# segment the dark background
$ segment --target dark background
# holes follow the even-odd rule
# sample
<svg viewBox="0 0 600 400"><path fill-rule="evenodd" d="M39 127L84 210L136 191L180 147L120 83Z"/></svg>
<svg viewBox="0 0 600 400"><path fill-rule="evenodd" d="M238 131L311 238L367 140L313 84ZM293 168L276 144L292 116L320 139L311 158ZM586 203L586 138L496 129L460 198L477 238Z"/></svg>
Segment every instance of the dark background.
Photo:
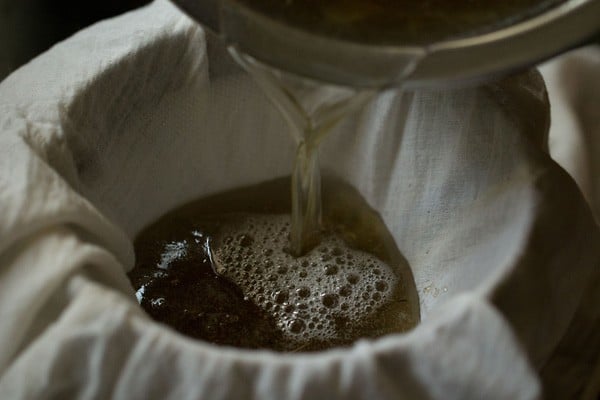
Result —
<svg viewBox="0 0 600 400"><path fill-rule="evenodd" d="M0 81L9 73L40 53L50 48L53 44L66 38L75 32L99 20L111 17L144 5L150 3L150 0L110 0L88 1L54 0L0 0Z"/></svg>

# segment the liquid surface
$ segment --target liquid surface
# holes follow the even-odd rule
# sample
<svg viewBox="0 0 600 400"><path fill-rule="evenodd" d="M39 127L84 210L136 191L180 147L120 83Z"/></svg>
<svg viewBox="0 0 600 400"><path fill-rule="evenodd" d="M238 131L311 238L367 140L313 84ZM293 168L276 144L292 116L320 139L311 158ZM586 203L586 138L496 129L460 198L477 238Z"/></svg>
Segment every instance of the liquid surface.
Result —
<svg viewBox="0 0 600 400"><path fill-rule="evenodd" d="M280 179L272 182L226 193L201 200L170 213L142 232L135 241L136 265L129 275L141 305L155 320L162 322L189 336L218 344L249 348L265 348L281 351L313 351L348 345L360 338L380 336L411 329L419 320L418 300L411 272L377 213L370 209L356 191L343 184L327 181L323 190L323 228L321 242L303 257L292 257L289 247L290 220L289 179Z"/></svg>
<svg viewBox="0 0 600 400"><path fill-rule="evenodd" d="M425 44L452 38L487 32L521 21L565 1L563 0L235 0L244 5L272 18L311 32L327 36L358 42L395 45L410 44Z"/></svg>

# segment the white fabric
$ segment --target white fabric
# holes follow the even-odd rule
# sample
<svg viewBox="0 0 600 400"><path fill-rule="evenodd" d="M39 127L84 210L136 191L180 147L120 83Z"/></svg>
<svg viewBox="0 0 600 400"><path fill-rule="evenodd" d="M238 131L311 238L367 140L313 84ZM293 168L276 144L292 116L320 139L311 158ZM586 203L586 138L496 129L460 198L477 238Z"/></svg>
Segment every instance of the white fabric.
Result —
<svg viewBox="0 0 600 400"><path fill-rule="evenodd" d="M591 208L597 224L600 220L600 45L592 45L566 54L541 66L540 70L547 84L551 105L552 122L549 141L551 156L574 178ZM554 383L553 399L577 398L579 394L576 389L590 381L581 398L595 400L600 396L600 317L598 311L600 307L600 281L596 277L594 281L589 283L589 288L568 333L567 333L542 372L543 381ZM580 326L590 326L594 329L581 331ZM600 241L596 241L596 248L600 247Z"/></svg>
<svg viewBox="0 0 600 400"><path fill-rule="evenodd" d="M21 399L55 398L98 399L302 399L325 398L372 399L536 399L555 390L554 381L537 377L554 363L557 344L567 351L578 348L571 343L589 335L598 327L598 299L589 295L599 277L598 228L574 182L543 152L549 110L543 84L535 72L483 88L446 91L386 92L325 141L321 159L325 169L353 184L381 214L413 269L420 296L423 322L410 333L356 343L353 348L306 355L255 352L218 347L191 340L151 321L138 306L124 272L133 266L131 240L141 228L175 206L208 194L290 173L294 146L282 120L249 78L227 56L224 49L166 1L157 1L148 7L86 29L14 73L0 85L0 379L0 398ZM568 387L574 394L589 390L589 372L584 377ZM579 365L577 356L568 365Z"/></svg>
<svg viewBox="0 0 600 400"><path fill-rule="evenodd" d="M600 151L600 45L595 45L573 51L557 59L543 65L539 68L547 83L552 106L552 125L550 131L550 150L553 158L566 169L578 184L591 206L597 221L600 221Z"/></svg>

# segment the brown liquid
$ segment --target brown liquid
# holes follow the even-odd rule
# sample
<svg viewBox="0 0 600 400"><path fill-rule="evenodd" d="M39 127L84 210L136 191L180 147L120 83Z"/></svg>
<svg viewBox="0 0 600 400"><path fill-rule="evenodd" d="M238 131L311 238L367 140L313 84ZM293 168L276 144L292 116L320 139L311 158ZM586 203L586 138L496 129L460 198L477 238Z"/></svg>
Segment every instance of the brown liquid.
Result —
<svg viewBox="0 0 600 400"><path fill-rule="evenodd" d="M423 44L490 31L526 19L560 3L565 0L236 0L239 2L263 14L275 19L314 33L346 40L369 43L396 45L405 44Z"/></svg>
<svg viewBox="0 0 600 400"><path fill-rule="evenodd" d="M169 325L184 334L213 343L248 348L265 348L281 351L313 351L348 345L360 338L377 337L410 329L419 321L417 293L410 270L380 218L351 187L328 180L323 189L323 243L304 257L296 258L289 255L289 223L282 231L258 235L258 226L246 223L263 219L290 218L289 179L279 180L206 198L173 211L143 231L135 241L136 265L129 275L142 306L155 320ZM288 260L289 264L270 262L273 260ZM387 284L392 278L396 282L391 288Z"/></svg>

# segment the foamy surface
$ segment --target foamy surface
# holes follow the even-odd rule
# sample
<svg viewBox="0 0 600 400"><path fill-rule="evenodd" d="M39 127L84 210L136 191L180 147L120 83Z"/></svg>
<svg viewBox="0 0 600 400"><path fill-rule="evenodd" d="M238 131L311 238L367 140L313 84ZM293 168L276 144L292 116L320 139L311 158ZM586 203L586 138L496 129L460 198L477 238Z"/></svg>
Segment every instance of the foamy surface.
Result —
<svg viewBox="0 0 600 400"><path fill-rule="evenodd" d="M315 340L328 341L343 339L344 330L340 328L340 321L352 321L356 324L371 317L379 308L392 301L399 279L393 269L373 255L350 248L339 238L334 235L325 236L320 244L304 257L296 258L288 253L290 225L288 215L250 214L235 218L235 222L223 224L212 244L212 260L217 273L228 278L240 287L246 297L275 317L277 323L288 341L303 343Z"/></svg>

